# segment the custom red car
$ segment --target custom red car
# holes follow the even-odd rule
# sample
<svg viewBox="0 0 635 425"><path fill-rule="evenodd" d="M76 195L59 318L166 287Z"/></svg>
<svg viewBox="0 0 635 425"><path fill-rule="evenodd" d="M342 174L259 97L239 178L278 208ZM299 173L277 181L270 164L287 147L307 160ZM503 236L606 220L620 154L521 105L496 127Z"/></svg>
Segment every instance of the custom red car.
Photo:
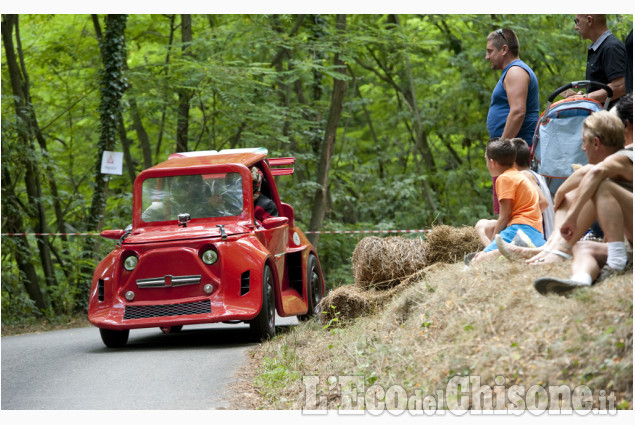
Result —
<svg viewBox="0 0 635 425"><path fill-rule="evenodd" d="M101 236L119 241L112 252L97 265L92 281L88 311L89 321L98 328L105 345L112 348L125 346L131 329L157 327L166 332L179 332L184 325L221 322L248 323L255 338L266 339L275 334L275 311L281 316L298 316L302 321L315 316L325 288L317 252L294 221L294 208L280 200L274 177L293 173L294 158L268 158L265 148L180 153L172 154L168 160L140 173L134 183L132 224L124 230L103 230Z"/></svg>

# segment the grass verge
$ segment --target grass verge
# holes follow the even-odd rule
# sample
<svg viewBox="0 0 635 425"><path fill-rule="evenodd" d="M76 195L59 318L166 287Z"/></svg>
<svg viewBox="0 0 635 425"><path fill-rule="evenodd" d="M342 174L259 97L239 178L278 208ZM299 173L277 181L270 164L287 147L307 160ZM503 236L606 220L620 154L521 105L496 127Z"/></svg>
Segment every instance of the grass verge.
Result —
<svg viewBox="0 0 635 425"><path fill-rule="evenodd" d="M89 321L85 313L72 316L65 316L52 321L46 319L38 320L34 319L23 323L2 324L1 331L1 336L11 336L29 333L37 333L63 329L68 329L92 326Z"/></svg>
<svg viewBox="0 0 635 425"><path fill-rule="evenodd" d="M326 396L329 410L348 405L337 386L329 388L328 376L360 376L363 392L375 384L387 389L396 383L409 395L421 390L424 396L445 389L452 376L480 376L480 385L525 386L567 386L572 389L583 384L593 391L597 408L597 393L601 390L614 393L617 409L632 409L633 359L632 272L612 276L592 288L576 290L565 297L556 295L543 296L533 289L532 282L540 276L569 277L569 264L545 265L538 268L505 261L497 261L467 270L459 263L436 268L398 295L377 314L345 322L338 321L324 327L316 323L302 323L291 331L260 346L251 353L250 363L241 372L241 391L248 402L231 406L238 409L301 409L313 406L305 403L306 396L302 376L318 376L317 397Z"/></svg>

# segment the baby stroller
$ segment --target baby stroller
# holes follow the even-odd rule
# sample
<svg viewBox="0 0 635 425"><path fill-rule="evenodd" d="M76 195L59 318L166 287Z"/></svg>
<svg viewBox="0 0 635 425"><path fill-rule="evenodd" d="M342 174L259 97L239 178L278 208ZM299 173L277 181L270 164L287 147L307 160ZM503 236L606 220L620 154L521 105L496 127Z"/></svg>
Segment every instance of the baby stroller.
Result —
<svg viewBox="0 0 635 425"><path fill-rule="evenodd" d="M559 88L550 95L545 110L541 116L535 131L531 151L532 162L531 169L545 177L550 191L553 197L558 188L573 171L572 164L588 164L586 154L581 150L582 138L582 124L585 118L594 112L607 108L613 94L610 87L601 83L585 80L570 83ZM554 99L562 92L570 88L585 89L587 93L596 89L603 89L607 91L608 95L604 105L592 99L563 99L553 104Z"/></svg>

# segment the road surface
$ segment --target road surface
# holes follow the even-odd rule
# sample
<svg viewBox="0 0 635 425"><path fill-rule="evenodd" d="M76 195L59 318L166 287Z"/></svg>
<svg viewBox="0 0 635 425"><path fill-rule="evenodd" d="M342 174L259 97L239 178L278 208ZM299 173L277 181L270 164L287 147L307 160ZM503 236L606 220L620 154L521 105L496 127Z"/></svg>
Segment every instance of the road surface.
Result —
<svg viewBox="0 0 635 425"><path fill-rule="evenodd" d="M70 409L223 409L229 406L228 388L235 382L234 375L243 362L249 349L257 345L249 337L247 325L213 325L186 326L180 333L164 335L158 328L131 330L127 345L120 349L108 349L102 344L97 328L91 327L5 337L1 341L1 406L2 410L21 409L35 410ZM295 317L283 319L276 317L276 325L291 325L298 322Z"/></svg>

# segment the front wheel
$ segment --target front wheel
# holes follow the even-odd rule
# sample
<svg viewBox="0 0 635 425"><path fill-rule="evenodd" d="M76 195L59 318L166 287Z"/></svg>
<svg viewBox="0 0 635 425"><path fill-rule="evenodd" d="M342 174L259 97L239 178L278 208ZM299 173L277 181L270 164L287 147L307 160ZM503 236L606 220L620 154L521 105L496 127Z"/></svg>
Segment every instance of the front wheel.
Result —
<svg viewBox="0 0 635 425"><path fill-rule="evenodd" d="M321 278L320 267L316 257L312 254L310 254L307 263L307 279L308 309L306 314L298 316L298 319L302 321L306 321L319 315L319 307L318 307L323 295L322 287L323 289Z"/></svg>
<svg viewBox="0 0 635 425"><path fill-rule="evenodd" d="M177 333L181 331L183 326L182 325L178 325L178 326L165 327L161 327L160 329L162 333L166 334L170 334Z"/></svg>
<svg viewBox="0 0 635 425"><path fill-rule="evenodd" d="M121 330L99 329L102 340L105 345L110 348L120 348L126 345L129 335L129 330Z"/></svg>
<svg viewBox="0 0 635 425"><path fill-rule="evenodd" d="M250 323L250 329L254 337L263 341L272 337L275 332L275 304L273 282L273 275L268 265L265 265L263 272L263 282L262 286L263 300L260 312Z"/></svg>

